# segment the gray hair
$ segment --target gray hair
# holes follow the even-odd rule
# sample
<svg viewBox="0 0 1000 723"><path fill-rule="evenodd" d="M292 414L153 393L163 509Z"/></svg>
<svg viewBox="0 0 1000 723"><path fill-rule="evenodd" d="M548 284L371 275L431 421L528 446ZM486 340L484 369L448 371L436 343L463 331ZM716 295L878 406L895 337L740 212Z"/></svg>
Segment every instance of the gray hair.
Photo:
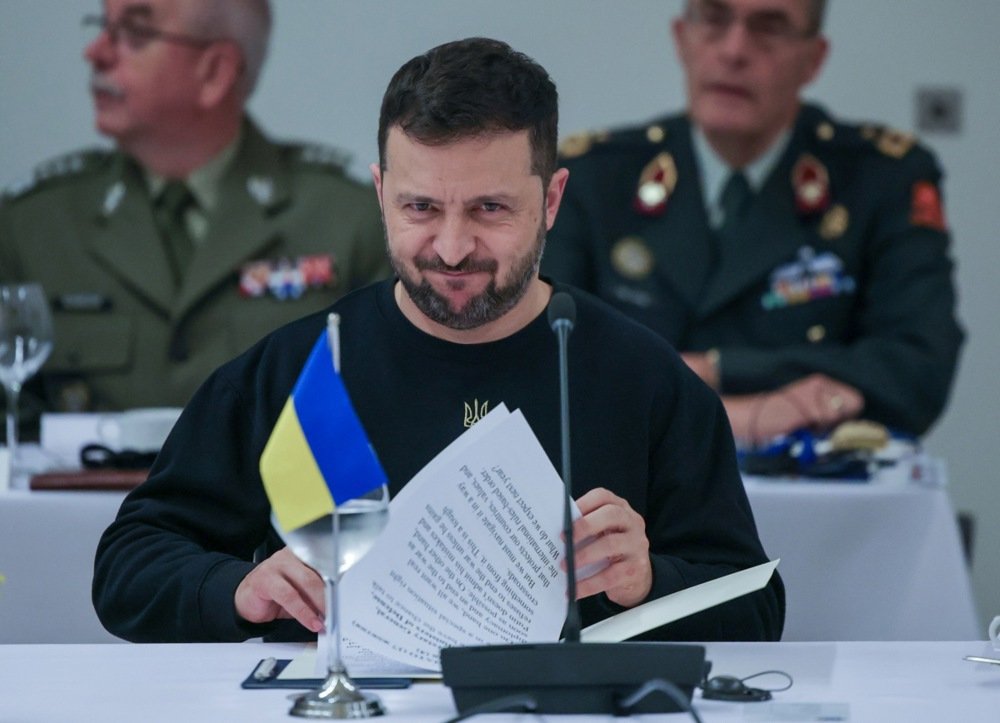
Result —
<svg viewBox="0 0 1000 723"><path fill-rule="evenodd" d="M267 53L272 21L269 0L197 0L188 5L188 15L187 22L189 30L201 37L230 40L239 46L243 56L244 70L239 87L244 98L251 96L259 78Z"/></svg>

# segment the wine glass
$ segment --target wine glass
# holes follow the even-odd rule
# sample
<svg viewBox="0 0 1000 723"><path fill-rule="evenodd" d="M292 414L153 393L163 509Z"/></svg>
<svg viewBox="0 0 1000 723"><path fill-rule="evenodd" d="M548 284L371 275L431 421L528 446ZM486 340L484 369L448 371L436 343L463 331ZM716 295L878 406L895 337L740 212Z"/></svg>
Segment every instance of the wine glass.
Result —
<svg viewBox="0 0 1000 723"><path fill-rule="evenodd" d="M297 697L289 714L295 716L314 718L362 718L383 715L386 710L377 696L364 692L351 680L341 657L341 631L339 621L339 581L341 574L363 557L372 546L388 520L389 493L386 485L381 485L370 492L336 506L335 511L291 532L283 530L273 512L271 517L272 525L296 556L316 571L324 581L326 610L324 633L327 653L327 677L320 688Z"/></svg>
<svg viewBox="0 0 1000 723"><path fill-rule="evenodd" d="M7 403L6 422L6 437L11 480L16 468L19 415L19 397L24 382L36 373L51 353L53 342L52 322L48 304L41 286L37 284L0 285L0 380L5 390Z"/></svg>

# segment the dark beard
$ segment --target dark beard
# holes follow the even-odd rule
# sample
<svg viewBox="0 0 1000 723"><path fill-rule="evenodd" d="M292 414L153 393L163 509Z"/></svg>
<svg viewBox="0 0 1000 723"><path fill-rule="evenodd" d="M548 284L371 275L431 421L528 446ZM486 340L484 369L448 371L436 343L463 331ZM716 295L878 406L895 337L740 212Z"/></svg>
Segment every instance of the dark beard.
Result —
<svg viewBox="0 0 1000 723"><path fill-rule="evenodd" d="M461 310L453 312L447 299L436 292L425 278L418 283L408 276L402 263L390 251L389 256L392 267L408 295L420 311L433 321L454 330L466 330L476 328L499 319L514 307L524 296L537 274L543 248L546 228L543 223L539 231L534 248L517 262L511 271L509 285L498 288L495 276L498 264L494 260L476 261L467 258L455 266L448 266L438 257L428 260L417 258L413 263L419 271L446 270L464 272L488 272L494 275L484 291L468 300Z"/></svg>

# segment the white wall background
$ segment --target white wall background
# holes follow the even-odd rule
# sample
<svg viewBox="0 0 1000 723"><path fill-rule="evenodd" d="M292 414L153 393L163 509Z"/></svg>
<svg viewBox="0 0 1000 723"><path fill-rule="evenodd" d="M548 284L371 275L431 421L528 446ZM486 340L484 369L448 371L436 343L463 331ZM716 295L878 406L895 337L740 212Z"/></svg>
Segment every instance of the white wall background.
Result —
<svg viewBox="0 0 1000 723"><path fill-rule="evenodd" d="M1000 416L996 411L1000 392L996 371L1000 338L995 329L1000 305L1000 201L996 200L1000 167L1000 95L997 91L1000 51L995 35L1000 25L1000 4L994 0L831 0L826 24L833 51L823 76L807 93L846 118L878 120L911 131L915 125L914 90L930 85L961 88L965 100L963 129L956 135L924 135L923 140L936 150L948 174L945 187L949 218L954 232L962 315L969 337L950 408L926 442L931 451L947 458L955 507L975 512L978 523L973 580L983 621L1000 611ZM683 101L681 77L669 38L669 22L682 4L676 0L274 0L276 23L271 56L251 109L267 129L277 136L318 140L344 148L353 154L352 173L364 177L367 164L376 158L375 136L380 98L389 77L407 59L439 43L473 34L497 37L534 57L549 70L561 91L563 132L634 122L679 107ZM98 11L98 0L0 0L0 187L27 176L36 163L54 154L101 142L92 129L82 48L88 36L78 26L82 14Z"/></svg>

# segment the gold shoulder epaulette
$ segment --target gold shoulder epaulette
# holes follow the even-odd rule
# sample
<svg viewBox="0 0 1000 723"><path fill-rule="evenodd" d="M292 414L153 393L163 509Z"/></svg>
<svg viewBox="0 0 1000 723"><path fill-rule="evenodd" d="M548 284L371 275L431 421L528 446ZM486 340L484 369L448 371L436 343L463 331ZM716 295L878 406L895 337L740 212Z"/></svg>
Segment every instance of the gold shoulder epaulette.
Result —
<svg viewBox="0 0 1000 723"><path fill-rule="evenodd" d="M871 124L859 126L858 132L861 138L871 143L880 152L887 156L898 159L904 157L916 143L916 138L913 134L889 127Z"/></svg>
<svg viewBox="0 0 1000 723"><path fill-rule="evenodd" d="M558 148L558 153L560 157L567 159L575 158L583 155L590 151L595 144L604 143L610 138L610 133L604 130L574 133L569 135L562 140Z"/></svg>
<svg viewBox="0 0 1000 723"><path fill-rule="evenodd" d="M589 151L593 144L593 134L589 132L581 132L572 134L563 139L558 148L558 153L561 157L568 158L575 158L583 155Z"/></svg>
<svg viewBox="0 0 1000 723"><path fill-rule="evenodd" d="M884 154L894 158L903 158L916 143L916 139L913 134L890 128L884 128L875 142L878 149Z"/></svg>

